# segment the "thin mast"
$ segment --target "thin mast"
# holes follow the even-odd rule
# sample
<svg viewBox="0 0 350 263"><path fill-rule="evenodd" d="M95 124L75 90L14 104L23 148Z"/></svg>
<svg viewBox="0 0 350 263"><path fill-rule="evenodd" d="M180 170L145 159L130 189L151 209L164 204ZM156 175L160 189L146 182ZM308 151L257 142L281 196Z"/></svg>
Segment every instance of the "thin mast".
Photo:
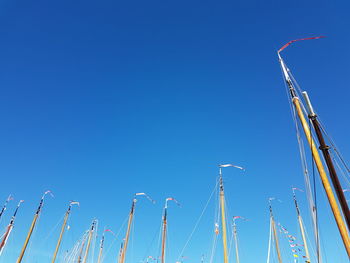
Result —
<svg viewBox="0 0 350 263"><path fill-rule="evenodd" d="M123 247L121 251L120 256L118 262L120 263L124 263L125 259L126 252L129 240L130 233L131 227L133 220L136 202L137 202L136 196L144 196L148 199L153 203L154 203L154 199L153 201L147 194L143 193L136 193L132 201L132 204L131 209L129 215L127 230Z"/></svg>
<svg viewBox="0 0 350 263"><path fill-rule="evenodd" d="M340 211L332 189L323 165L319 154L314 141L312 137L310 128L304 116L301 106L301 104L288 73L288 70L286 66L279 53L278 52L279 59L282 69L284 77L288 87L293 104L296 110L298 116L301 123L312 153L312 156L314 160L320 176L323 186L325 190L335 219L341 236L346 250L349 257L350 257L350 240L348 232Z"/></svg>
<svg viewBox="0 0 350 263"><path fill-rule="evenodd" d="M223 234L222 235L223 248L224 258L224 263L228 263L227 240L226 219L225 212L225 204L224 187L222 173L222 168L229 167L234 167L239 169L244 170L243 168L232 164L220 164L219 166L219 170L220 190L220 202L221 212L222 230Z"/></svg>
<svg viewBox="0 0 350 263"><path fill-rule="evenodd" d="M91 242L95 227L96 227L96 221L95 219L92 223L89 233L88 238L87 246L85 252L84 257L82 262L85 263L86 263L88 256L89 251Z"/></svg>
<svg viewBox="0 0 350 263"><path fill-rule="evenodd" d="M306 255L305 254L306 258L305 262L308 263L312 262L311 261L309 252L306 238L305 233L305 229L303 223L303 222L298 205L295 192L296 188L292 188L293 192L293 199L295 204L297 215L299 225L303 241Z"/></svg>
<svg viewBox="0 0 350 263"><path fill-rule="evenodd" d="M162 237L161 255L161 263L165 263L165 251L166 245L167 227L167 211L168 205L167 207L167 202L171 200L175 202L178 206L180 204L174 198L170 197L168 198L166 198L164 210L163 220Z"/></svg>
<svg viewBox="0 0 350 263"><path fill-rule="evenodd" d="M81 246L78 257L77 262L77 263L81 263L82 256L84 249L86 238L87 237L86 232L83 237L83 238Z"/></svg>
<svg viewBox="0 0 350 263"><path fill-rule="evenodd" d="M68 220L72 205L77 204L79 205L79 203L74 201L70 201L69 206L65 214L64 219L61 230L57 244L55 249L51 263L54 263L56 259L63 236L66 226Z"/></svg>
<svg viewBox="0 0 350 263"><path fill-rule="evenodd" d="M237 232L236 219L241 219L246 220L246 219L240 216L234 216L233 219L233 232L235 245L236 257L236 263L240 263L239 255L238 240Z"/></svg>
<svg viewBox="0 0 350 263"><path fill-rule="evenodd" d="M52 196L51 191L46 191L43 195L40 201L39 205L35 214L32 222L28 233L21 251L16 263L20 263L22 260L28 244L35 226L38 218L40 214L44 201L45 196L46 196L49 192Z"/></svg>
<svg viewBox="0 0 350 263"><path fill-rule="evenodd" d="M342 209L343 214L345 218L347 225L349 231L350 229L350 212L345 196L338 177L337 173L330 155L329 148L330 148L326 143L321 130L320 124L318 120L317 116L314 111L310 100L308 95L306 91L302 92L303 97L304 96L309 112L308 116L312 123L318 139L319 143L319 149L321 150L327 165L330 177L335 191Z"/></svg>
<svg viewBox="0 0 350 263"><path fill-rule="evenodd" d="M269 201L270 218L271 222L272 229L275 242L275 246L278 257L278 259L279 263L282 263L281 252L280 254L279 242L276 227L273 214L271 202L274 198L270 198Z"/></svg>
<svg viewBox="0 0 350 263"><path fill-rule="evenodd" d="M0 255L1 255L7 242L7 241L14 226L14 222L19 208L22 202L24 202L24 200L20 200L11 219L9 225L8 225L5 233L0 243Z"/></svg>
<svg viewBox="0 0 350 263"><path fill-rule="evenodd" d="M12 195L9 195L4 204L0 212L0 220L7 207L8 202L11 200L13 200L13 199Z"/></svg>
<svg viewBox="0 0 350 263"><path fill-rule="evenodd" d="M105 230L102 235L100 243L100 247L99 252L97 263L101 263L102 256L104 244L104 239L105 231L107 230Z"/></svg>

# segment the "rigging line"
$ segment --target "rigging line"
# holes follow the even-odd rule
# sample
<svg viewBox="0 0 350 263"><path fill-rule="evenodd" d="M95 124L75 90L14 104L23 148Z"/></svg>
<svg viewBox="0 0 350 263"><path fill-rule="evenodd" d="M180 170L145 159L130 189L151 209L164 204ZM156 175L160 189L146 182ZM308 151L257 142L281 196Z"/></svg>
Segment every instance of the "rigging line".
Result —
<svg viewBox="0 0 350 263"><path fill-rule="evenodd" d="M313 193L315 202L314 202L316 214L316 226L317 230L316 235L316 246L317 258L317 262L320 262L320 251L319 236L318 232L319 233L318 229L319 229L318 225L317 200L316 182L315 169L313 152L311 151L312 164L312 168L313 186ZM310 133L311 139L312 137L311 144L313 141L313 136L311 132ZM311 120L309 118L309 127L311 127L310 125Z"/></svg>
<svg viewBox="0 0 350 263"><path fill-rule="evenodd" d="M342 156L342 155L338 149L338 148L335 143L333 139L327 132L322 122L319 117L318 117L321 129L326 136L330 143L332 147L332 148L336 154L339 158L346 169L348 173L350 173L350 169L345 160Z"/></svg>
<svg viewBox="0 0 350 263"><path fill-rule="evenodd" d="M334 157L332 153L331 155L332 159L336 165L339 170L341 175L342 175L343 178L346 182L348 186L349 188L350 186L350 181L347 177L344 171L340 166L338 162Z"/></svg>
<svg viewBox="0 0 350 263"><path fill-rule="evenodd" d="M205 212L214 193L218 185L218 179L216 183L216 184L212 192L211 193L209 198L206 203L204 208L201 213L197 221L196 222L194 227L192 231L183 248L180 253L179 257L178 257L177 261L180 261L181 256L183 256L183 254L194 233L196 230Z"/></svg>
<svg viewBox="0 0 350 263"><path fill-rule="evenodd" d="M102 258L102 263L105 259L105 258L109 253L112 247L117 240L117 238L124 227L125 226L129 216L126 216L126 219L125 217L124 221L118 231L115 235L112 236L114 236L114 240L113 241L109 246L107 250L105 250L105 252Z"/></svg>

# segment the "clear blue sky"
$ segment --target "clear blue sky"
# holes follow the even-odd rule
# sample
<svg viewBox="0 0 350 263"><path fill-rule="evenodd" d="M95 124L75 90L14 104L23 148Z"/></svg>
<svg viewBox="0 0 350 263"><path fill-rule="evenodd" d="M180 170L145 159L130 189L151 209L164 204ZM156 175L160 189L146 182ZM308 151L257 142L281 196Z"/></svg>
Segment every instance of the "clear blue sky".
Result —
<svg viewBox="0 0 350 263"><path fill-rule="evenodd" d="M47 198L39 224L24 263L48 263L58 232L53 227L58 223L71 199L80 201L80 208L74 208L71 217L71 230L66 234L64 249L70 248L94 218L99 218L101 230L105 225L117 232L128 213L133 193L145 192L158 201L155 206L143 199L137 203L134 238L126 262L137 263L149 254L156 256L156 242L152 241L158 231L164 199L172 195L183 204L180 210L172 204L169 210L169 233L168 262L175 262L215 183L218 163L231 162L245 167L247 171L243 177L238 170L224 170L230 214L245 216L251 220L239 225L242 263L266 261L268 234L268 219L267 198L274 195L284 201L275 205L277 219L294 233L298 234L290 189L293 185L304 188L296 137L276 53L277 49L291 39L326 34L326 39L295 44L284 53L286 61L303 88L308 90L317 110L346 157L350 158L348 131L349 99L350 21L348 12L350 5L347 1L47 1L2 0L0 4L0 149L1 201L11 192L18 199L26 199L19 213L9 245L0 262L15 262L40 197L46 189L53 190L55 198ZM203 220L184 254L187 262L199 262L201 254L208 255L213 228L214 205L210 204ZM328 262L348 262L327 205L323 206L321 230ZM115 262L120 237L104 262ZM15 206L13 201L0 225L3 230ZM305 198L301 193L300 202L309 225ZM107 236L106 247L113 241ZM320 202L325 198L319 190Z"/></svg>

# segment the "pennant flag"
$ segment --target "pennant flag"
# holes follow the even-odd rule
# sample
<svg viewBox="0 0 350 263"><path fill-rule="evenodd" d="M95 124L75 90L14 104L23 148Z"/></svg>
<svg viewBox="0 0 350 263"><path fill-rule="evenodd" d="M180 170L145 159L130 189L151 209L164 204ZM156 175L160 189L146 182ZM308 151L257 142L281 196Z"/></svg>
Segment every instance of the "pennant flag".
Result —
<svg viewBox="0 0 350 263"><path fill-rule="evenodd" d="M237 168L243 170L244 171L246 170L242 167L231 164L220 164L219 166L220 168L231 167Z"/></svg>
<svg viewBox="0 0 350 263"><path fill-rule="evenodd" d="M306 38L298 39L290 41L283 46L278 50L278 54L279 53L289 46L290 45L295 42L300 41L306 40L317 39L323 38L326 36L317 36L319 37L314 37Z"/></svg>

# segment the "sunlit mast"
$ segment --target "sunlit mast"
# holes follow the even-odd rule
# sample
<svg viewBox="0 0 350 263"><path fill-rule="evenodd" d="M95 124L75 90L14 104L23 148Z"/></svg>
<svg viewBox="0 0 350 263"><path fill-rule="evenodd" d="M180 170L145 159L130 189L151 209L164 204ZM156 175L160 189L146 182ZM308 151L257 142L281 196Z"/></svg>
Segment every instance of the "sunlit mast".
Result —
<svg viewBox="0 0 350 263"><path fill-rule="evenodd" d="M293 192L293 199L295 204L297 215L297 217L301 233L303 241L305 252L306 259L305 261L306 263L310 263L311 261L306 238L304 224L303 226L303 222L298 205L298 203L296 197L295 190L297 190L296 188L292 188Z"/></svg>
<svg viewBox="0 0 350 263"><path fill-rule="evenodd" d="M35 226L38 218L40 214L44 201L45 196L50 193L52 196L51 191L46 191L43 195L41 199L38 207L31 224L29 231L27 235L23 246L19 256L16 262L19 263L22 261L24 255L28 244Z"/></svg>
<svg viewBox="0 0 350 263"><path fill-rule="evenodd" d="M166 245L167 227L167 215L168 201L174 201L178 206L179 204L175 198L169 197L170 198L166 198L165 202L164 211L163 219L162 236L161 255L161 263L165 263L165 251Z"/></svg>
<svg viewBox="0 0 350 263"><path fill-rule="evenodd" d="M228 263L228 259L227 240L227 235L226 222L225 203L224 187L223 180L222 172L222 168L228 167L232 167L244 170L243 168L232 164L220 164L219 167L219 172L220 196L219 194L220 201L221 213L222 233L223 250L224 258L224 263Z"/></svg>
<svg viewBox="0 0 350 263"><path fill-rule="evenodd" d="M4 234L0 243L0 255L1 255L6 245L7 241L14 226L15 219L19 208L22 202L24 202L24 200L20 200L11 219L9 225L7 226L5 234Z"/></svg>
<svg viewBox="0 0 350 263"><path fill-rule="evenodd" d="M275 243L275 247L278 258L279 263L282 263L282 259L279 244L279 240L278 238L276 226L273 214L272 206L271 201L275 199L276 198L269 198L269 205L270 217L270 221L273 233Z"/></svg>
<svg viewBox="0 0 350 263"><path fill-rule="evenodd" d="M124 263L125 261L125 257L129 240L130 233L131 227L133 220L135 210L135 206L137 201L136 197L139 196L144 196L148 199L153 203L154 203L154 199L153 201L147 194L143 193L136 193L132 201L131 209L129 215L127 230L124 243L119 256L118 263Z"/></svg>
<svg viewBox="0 0 350 263"><path fill-rule="evenodd" d="M74 201L70 201L69 206L65 214L63 222L61 229L61 230L58 241L57 242L56 246L51 263L54 263L56 259L58 251L62 241L63 236L66 226L68 220L72 205L76 204L79 205L79 203Z"/></svg>
<svg viewBox="0 0 350 263"><path fill-rule="evenodd" d="M280 52L291 43L296 41L291 41L281 48L278 52L279 61L281 66L284 78L288 88L292 103L293 104L302 126L309 145L312 153L312 156L317 168L324 188L336 222L342 239L346 250L349 257L350 257L350 240L348 231L343 219L341 212L338 205L331 186L324 167L317 148L315 143L312 137L312 134L308 123L304 115L299 97L298 97L291 78L289 74L289 70L281 57Z"/></svg>

